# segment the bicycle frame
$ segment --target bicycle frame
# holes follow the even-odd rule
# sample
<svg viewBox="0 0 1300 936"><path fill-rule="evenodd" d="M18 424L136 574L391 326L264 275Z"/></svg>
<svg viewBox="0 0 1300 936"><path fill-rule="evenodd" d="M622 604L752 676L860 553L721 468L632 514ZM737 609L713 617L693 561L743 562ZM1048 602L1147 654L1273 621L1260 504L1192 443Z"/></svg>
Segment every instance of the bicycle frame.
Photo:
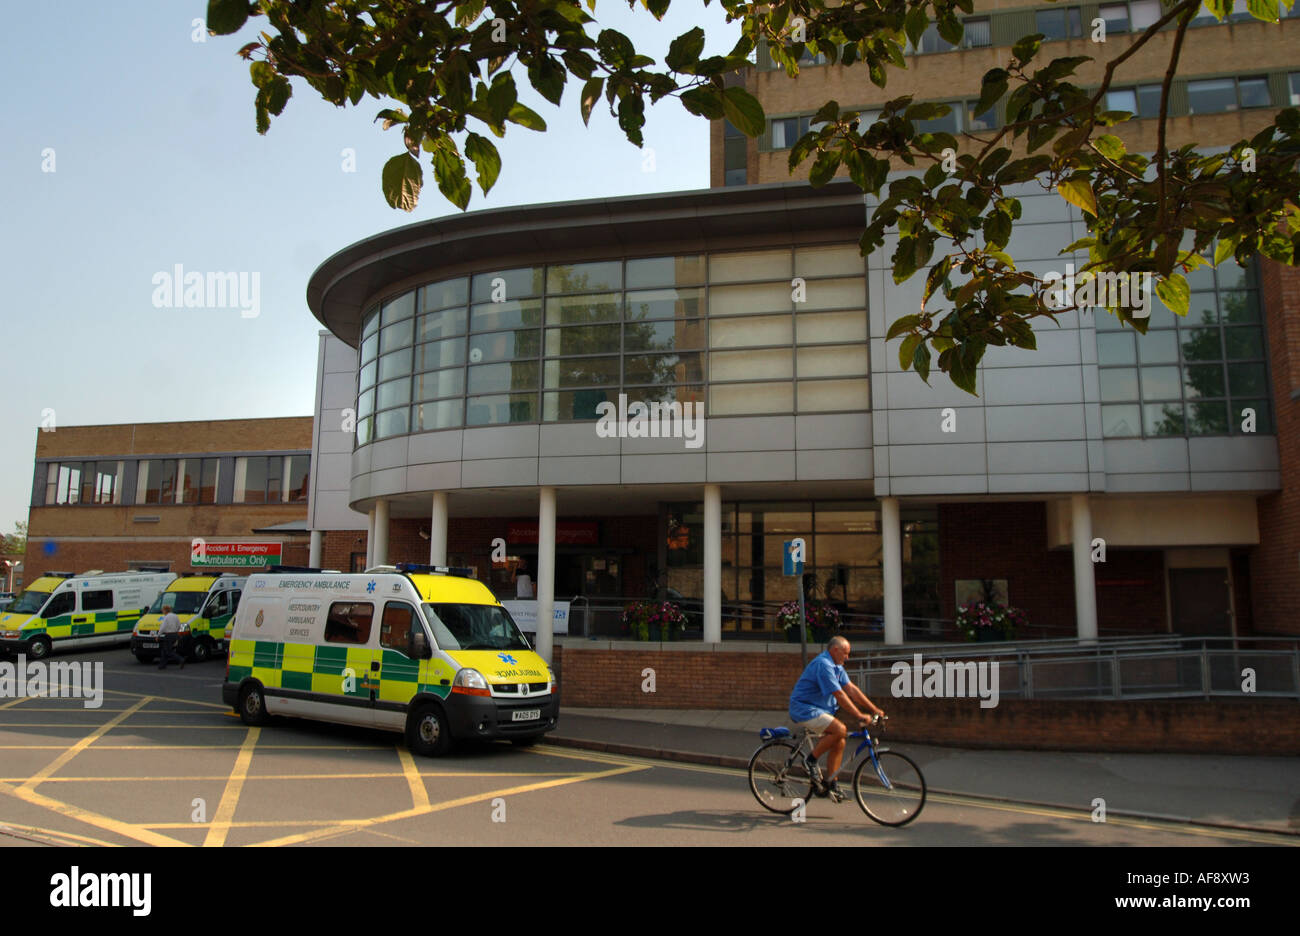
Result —
<svg viewBox="0 0 1300 936"><path fill-rule="evenodd" d="M888 747L877 747L866 728L848 734L846 738L863 738L862 742L856 749L846 764L841 765L841 770L851 769L856 764L864 749L868 751L875 771L888 791L894 789L892 784L882 771L877 754L889 751ZM805 729L801 740L796 748L792 757L786 763L787 768L793 765L795 759L803 754L811 754L815 747L812 743L813 734Z"/></svg>

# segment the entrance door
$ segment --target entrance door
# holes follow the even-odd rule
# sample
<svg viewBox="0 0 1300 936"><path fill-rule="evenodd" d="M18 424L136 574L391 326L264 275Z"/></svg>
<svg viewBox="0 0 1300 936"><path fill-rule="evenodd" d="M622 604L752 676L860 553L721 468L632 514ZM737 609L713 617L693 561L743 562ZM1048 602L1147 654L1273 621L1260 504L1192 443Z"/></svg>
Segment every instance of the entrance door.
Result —
<svg viewBox="0 0 1300 936"><path fill-rule="evenodd" d="M1193 636L1231 636L1233 631L1230 612L1229 577L1227 568L1194 568L1190 569L1169 569L1169 577L1172 607L1172 627L1176 633Z"/></svg>

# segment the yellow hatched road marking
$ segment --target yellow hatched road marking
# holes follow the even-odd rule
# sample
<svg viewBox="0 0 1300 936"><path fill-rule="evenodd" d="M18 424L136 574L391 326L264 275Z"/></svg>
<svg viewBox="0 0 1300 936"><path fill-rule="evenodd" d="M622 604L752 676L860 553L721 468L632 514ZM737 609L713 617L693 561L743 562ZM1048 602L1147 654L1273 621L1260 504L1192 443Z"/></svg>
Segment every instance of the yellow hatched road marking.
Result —
<svg viewBox="0 0 1300 936"><path fill-rule="evenodd" d="M230 711L229 705L171 697L156 695L149 695L148 699L156 701L163 701L176 702L180 704L213 708ZM122 695L135 698L141 698L144 694L117 690L104 689L105 694Z"/></svg>
<svg viewBox="0 0 1300 936"><path fill-rule="evenodd" d="M236 759L235 764L204 842L204 847L223 845L228 834L230 823L233 818L253 754L253 750L260 735L261 728L253 727L248 729L248 733Z"/></svg>
<svg viewBox="0 0 1300 936"><path fill-rule="evenodd" d="M212 782L229 780L229 774L217 775L193 775L157 776L151 775L98 777L92 776L47 778L42 784L88 782ZM409 777L404 771L352 773L336 773L250 774L245 779L245 783L261 781L378 779L403 779ZM502 771L498 772L424 772L419 775L423 778L476 778L574 776L574 771ZM0 782L13 783L22 783L26 777L0 778ZM267 746L261 745L258 750L268 750Z"/></svg>
<svg viewBox="0 0 1300 936"><path fill-rule="evenodd" d="M278 838L255 844L263 846L280 846L296 844L364 830L385 823L419 816L504 796L551 788L643 770L649 768L633 765L610 770L530 784L482 793L362 820L342 820L335 827Z"/></svg>
<svg viewBox="0 0 1300 936"><path fill-rule="evenodd" d="M144 697L140 702L119 714L76 743L39 772L22 784L19 791L31 791L45 779L50 776L88 747L150 701L150 697Z"/></svg>
<svg viewBox="0 0 1300 936"><path fill-rule="evenodd" d="M153 845L184 846L188 847L187 843L154 832L145 827L110 818L94 812L57 801L31 790L0 783L0 793L8 794L32 804L44 807L67 817L104 829L145 844Z"/></svg>
<svg viewBox="0 0 1300 936"><path fill-rule="evenodd" d="M0 823L0 833L12 832L39 838L50 844L65 845L70 843L92 845L104 847L120 847L113 843L98 839L66 832L22 825L9 822Z"/></svg>
<svg viewBox="0 0 1300 936"><path fill-rule="evenodd" d="M18 705L28 700L29 697L25 696L21 696L10 701L0 704L0 710L7 709Z"/></svg>
<svg viewBox="0 0 1300 936"><path fill-rule="evenodd" d="M423 808L429 805L428 794L419 770L409 750L403 747L396 747L397 753L406 779L411 792L414 808Z"/></svg>

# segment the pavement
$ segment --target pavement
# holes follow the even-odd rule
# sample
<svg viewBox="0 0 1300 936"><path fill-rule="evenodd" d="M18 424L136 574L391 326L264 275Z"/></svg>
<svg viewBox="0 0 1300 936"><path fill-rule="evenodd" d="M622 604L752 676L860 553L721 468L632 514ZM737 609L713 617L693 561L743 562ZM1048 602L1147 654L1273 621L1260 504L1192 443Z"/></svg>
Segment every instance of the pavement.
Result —
<svg viewBox="0 0 1300 936"><path fill-rule="evenodd" d="M978 750L905 743L896 746L921 766L930 792L1082 811L1097 817L1098 800L1104 800L1105 814L1294 835L1300 845L1300 757ZM759 728L791 725L785 712L581 708L565 707L555 732L546 736L546 743L616 754L744 769L760 742Z"/></svg>

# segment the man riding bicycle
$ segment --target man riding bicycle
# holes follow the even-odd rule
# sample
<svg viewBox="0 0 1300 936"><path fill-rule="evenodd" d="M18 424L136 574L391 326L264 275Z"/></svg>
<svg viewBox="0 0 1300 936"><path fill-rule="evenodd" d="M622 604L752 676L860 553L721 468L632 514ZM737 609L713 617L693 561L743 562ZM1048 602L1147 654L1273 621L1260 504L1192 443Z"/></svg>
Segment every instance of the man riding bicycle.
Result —
<svg viewBox="0 0 1300 936"><path fill-rule="evenodd" d="M849 719L869 721L871 717L859 710L858 705L879 716L885 715L849 678L843 666L851 651L850 642L843 637L837 635L829 641L826 649L809 663L792 691L789 706L789 715L795 726L821 733L821 738L811 754L805 757L805 763L818 796L832 796L837 800L844 798L836 779L840 769L848 732L845 722L835 716L840 711ZM816 760L823 754L827 754L827 783Z"/></svg>

